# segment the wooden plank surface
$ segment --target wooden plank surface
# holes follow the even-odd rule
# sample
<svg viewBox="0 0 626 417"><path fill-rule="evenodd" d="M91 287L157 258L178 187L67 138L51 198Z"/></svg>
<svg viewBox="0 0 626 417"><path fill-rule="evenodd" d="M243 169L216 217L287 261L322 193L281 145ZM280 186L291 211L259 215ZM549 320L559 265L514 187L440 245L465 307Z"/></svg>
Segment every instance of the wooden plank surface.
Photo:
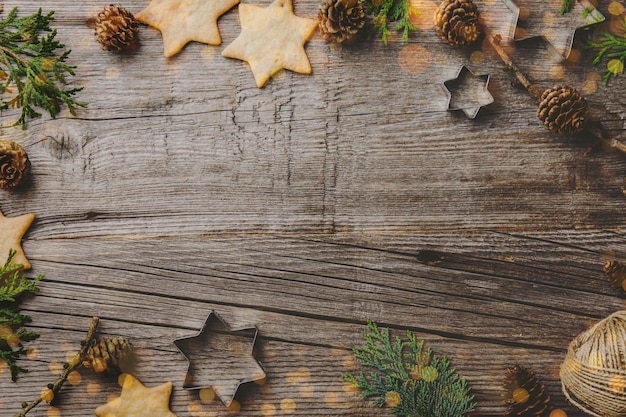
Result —
<svg viewBox="0 0 626 417"><path fill-rule="evenodd" d="M280 401L294 399L296 416L347 416L392 415L347 392L340 374L359 370L349 350L359 344L368 318L399 332L411 328L468 379L478 402L475 416L502 415L502 380L505 368L519 363L536 371L556 403L572 416L584 415L565 403L557 373L568 343L591 324L624 307L623 299L601 276L605 251L625 252L624 156L598 150L585 156L589 140L552 135L538 123L533 100L510 84L511 78L490 48L456 49L442 43L427 23L405 43L395 34L386 47L377 39L342 48L315 37L305 47L313 68L311 77L284 71L259 90L246 64L221 57L221 47L192 43L172 59L163 58L160 32L142 26L138 53L122 56L102 52L88 23L105 4L93 1L5 1L5 11L17 5L25 15L40 7L55 11L59 39L72 49L71 60L77 68L71 84L85 87L78 98L90 104L73 117L64 112L55 121L45 117L29 122L27 129L2 128L0 135L25 145L33 166L31 183L24 191L0 191L0 210L9 217L31 212L38 216L22 244L36 274L46 274L40 293L23 304L41 338L30 344L37 353L24 363L31 371L12 384L6 373L0 375L0 415L12 415L50 381L68 352L76 351L93 315L100 316L102 334L128 336L138 349L137 377L149 386L171 380L174 384L171 407L178 416L231 416L219 402L200 405L197 394L182 389L186 364L172 340L198 332L209 311L216 310L231 326L258 326L258 357L269 377L263 386L244 386L238 396L241 416L281 415ZM583 90L595 116L613 136L623 139L626 97L623 76L605 86L594 81L603 68L591 66L592 53L575 44L577 60L560 62L543 40L517 42L513 57L538 84L566 83ZM491 75L489 88L495 100L473 120L448 111L442 83L454 77L464 62L478 73ZM66 387L57 406L63 416L86 416L119 390L117 383L84 373L80 385ZM478 1L496 27L506 27L510 20L500 2ZM225 46L240 33L235 9L218 21ZM314 17L318 2L306 0L294 4L297 15ZM134 13L147 6L148 0L130 0L122 5ZM416 2L426 14L436 2ZM4 113L1 121L7 126L15 115ZM610 1L600 0L599 9L605 13ZM45 415L45 405L30 414Z"/></svg>

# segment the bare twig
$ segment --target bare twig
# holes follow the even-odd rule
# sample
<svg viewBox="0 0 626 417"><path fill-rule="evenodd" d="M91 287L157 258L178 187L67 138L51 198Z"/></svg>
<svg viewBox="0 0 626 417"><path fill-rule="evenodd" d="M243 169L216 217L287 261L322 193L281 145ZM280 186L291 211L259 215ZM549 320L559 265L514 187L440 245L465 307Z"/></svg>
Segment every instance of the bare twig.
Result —
<svg viewBox="0 0 626 417"><path fill-rule="evenodd" d="M92 321L80 350L67 365L64 370L53 383L47 385L47 390L43 391L38 398L29 403L25 403L21 411L17 413L14 417L25 417L27 413L35 407L41 402L45 400L49 401L56 396L71 373L82 366L82 359L89 348L94 338L96 329L99 322L99 317L93 317ZM52 398L46 398L48 392L52 393Z"/></svg>

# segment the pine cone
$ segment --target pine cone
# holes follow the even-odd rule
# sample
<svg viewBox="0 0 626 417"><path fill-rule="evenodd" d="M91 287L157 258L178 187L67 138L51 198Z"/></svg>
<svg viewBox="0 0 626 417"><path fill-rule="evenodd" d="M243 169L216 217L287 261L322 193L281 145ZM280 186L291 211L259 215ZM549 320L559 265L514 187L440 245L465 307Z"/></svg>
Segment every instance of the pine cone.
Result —
<svg viewBox="0 0 626 417"><path fill-rule="evenodd" d="M98 15L95 25L95 35L103 50L121 52L128 49L136 40L136 36L139 31L139 24L131 13L124 8L112 5L108 5Z"/></svg>
<svg viewBox="0 0 626 417"><path fill-rule="evenodd" d="M603 269L609 281L613 286L622 290L622 291L626 291L626 266L620 262L616 260L607 260L604 265Z"/></svg>
<svg viewBox="0 0 626 417"><path fill-rule="evenodd" d="M479 12L472 0L443 0L434 14L434 22L437 33L444 41L455 46L469 46L479 39L482 34L482 30L479 21Z"/></svg>
<svg viewBox="0 0 626 417"><path fill-rule="evenodd" d="M537 116L549 130L554 130L561 134L562 133L570 134L579 132L583 129L588 113L587 102L576 89L566 86L555 86L544 91L540 98L540 103L537 112Z"/></svg>
<svg viewBox="0 0 626 417"><path fill-rule="evenodd" d="M352 39L365 24L366 20L366 15L360 0L322 0L317 16L321 35L325 40L340 43Z"/></svg>
<svg viewBox="0 0 626 417"><path fill-rule="evenodd" d="M128 340L122 337L115 337L102 339L90 346L85 355L83 362L84 368L92 369L97 373L106 372L110 374L120 374L128 369L132 353L132 345Z"/></svg>
<svg viewBox="0 0 626 417"><path fill-rule="evenodd" d="M28 172L30 168L30 163L27 154L23 148L15 142L4 140L0 140L0 189L12 188L17 187Z"/></svg>
<svg viewBox="0 0 626 417"><path fill-rule="evenodd" d="M552 407L550 404L550 397L545 391L544 385L537 379L533 372L517 365L512 368L507 369L505 375L505 380L503 385L506 391L507 398L502 402L508 406L504 414L505 417L534 417L547 416Z"/></svg>

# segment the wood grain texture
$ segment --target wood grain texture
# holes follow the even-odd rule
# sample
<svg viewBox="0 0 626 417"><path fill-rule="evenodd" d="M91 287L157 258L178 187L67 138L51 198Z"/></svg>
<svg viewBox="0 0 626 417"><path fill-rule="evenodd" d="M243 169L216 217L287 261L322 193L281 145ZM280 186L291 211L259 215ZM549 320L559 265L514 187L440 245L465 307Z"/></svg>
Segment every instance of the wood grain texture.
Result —
<svg viewBox="0 0 626 417"><path fill-rule="evenodd" d="M584 155L591 143L586 137L553 136L538 123L533 100L510 84L511 78L490 48L458 49L446 46L428 26L411 36L407 44L394 34L386 47L377 39L346 47L329 45L316 36L305 46L314 71L311 77L282 71L262 89L256 88L251 72L239 61L223 58L219 47L191 43L173 59L164 59L160 32L142 26L140 49L132 56L101 52L88 23L104 5L94 1L48 0L43 8L54 11L60 40L72 49L71 60L77 68L71 84L85 87L78 98L90 104L73 117L64 112L55 121L45 117L31 121L26 130L2 128L0 134L25 145L33 166L31 182L23 191L0 191L0 210L9 217L31 212L37 216L22 245L36 273L46 274L40 293L23 304L41 338L30 344L37 353L23 363L32 371L13 383L0 373L0 415L11 415L40 392L69 352L76 351L93 315L101 316L101 334L127 336L138 349L137 377L148 387L173 380L172 410L180 417L231 416L220 403L200 404L197 394L182 389L187 364L172 342L176 338L196 334L212 309L231 326L258 326L258 357L268 375L266 384L243 386L238 395L242 416L283 415L281 400L294 400L296 417L392 415L347 391L340 375L359 370L349 350L359 344L368 318L400 334L407 328L419 334L436 353L448 356L459 373L468 378L478 402L475 416L502 415L502 381L505 369L518 363L536 371L556 403L572 416L584 415L565 403L557 373L568 343L580 332L625 305L622 297L601 275L606 252L625 253L624 177L626 158L599 150ZM592 53L580 48L581 33L575 45L579 59L560 63L543 40L533 39L517 43L512 56L536 83L567 83L584 91L595 116L614 137L623 139L626 101L623 76L606 86L592 82L603 68L591 66ZM447 111L442 82L455 76L462 64L491 77L489 88L495 99L474 121ZM120 390L115 381L82 372L82 383L64 388L58 405L62 416L86 416ZM240 32L235 9L218 20L225 46ZM500 27L510 18L488 0L477 2ZM318 2L306 0L294 4L296 15L314 17ZM6 1L5 10L18 5L22 14L36 11L41 1ZM136 13L148 0L129 0L123 6ZM15 115L8 112L1 116L5 126ZM610 1L601 0L599 6L604 13ZM433 2L417 2L428 11ZM32 416L46 414L43 405Z"/></svg>

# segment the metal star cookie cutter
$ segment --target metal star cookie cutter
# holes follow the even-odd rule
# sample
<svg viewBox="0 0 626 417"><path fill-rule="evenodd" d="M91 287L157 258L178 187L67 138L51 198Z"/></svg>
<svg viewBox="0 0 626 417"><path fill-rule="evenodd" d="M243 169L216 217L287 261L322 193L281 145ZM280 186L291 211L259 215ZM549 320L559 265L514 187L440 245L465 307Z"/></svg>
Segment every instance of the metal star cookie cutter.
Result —
<svg viewBox="0 0 626 417"><path fill-rule="evenodd" d="M462 110L468 118L473 119L476 117L481 107L493 103L494 99L488 90L488 84L490 76L486 74L482 75L475 75L467 66L463 65L459 70L455 78L444 81L442 86L448 97L448 104L447 109L450 111Z"/></svg>
<svg viewBox="0 0 626 417"><path fill-rule="evenodd" d="M520 9L518 5L518 22L519 29L515 33L514 41L520 41L536 37L541 37L554 48L557 53L564 59L568 58L572 49L576 31L594 24L604 21L605 17L587 0L575 0L572 10L562 15L559 14L560 2L555 3L544 0L526 0L521 2L536 7L524 7L524 14L528 14L523 20L520 16Z"/></svg>
<svg viewBox="0 0 626 417"><path fill-rule="evenodd" d="M502 43L506 44L514 42L515 34L519 18L520 10L513 0L500 0L496 2L489 0L477 0L476 3L481 11L480 17L484 30L492 35L499 35ZM502 17L508 12L512 15L512 19L508 20Z"/></svg>
<svg viewBox="0 0 626 417"><path fill-rule="evenodd" d="M200 332L193 336L176 339L174 343L187 360L188 364L187 376L183 385L185 390L199 390L205 388L212 388L216 395L226 407L230 406L240 386L245 383L263 380L267 375L254 356L254 348L258 332L256 327L232 329L212 310L208 316Z"/></svg>

